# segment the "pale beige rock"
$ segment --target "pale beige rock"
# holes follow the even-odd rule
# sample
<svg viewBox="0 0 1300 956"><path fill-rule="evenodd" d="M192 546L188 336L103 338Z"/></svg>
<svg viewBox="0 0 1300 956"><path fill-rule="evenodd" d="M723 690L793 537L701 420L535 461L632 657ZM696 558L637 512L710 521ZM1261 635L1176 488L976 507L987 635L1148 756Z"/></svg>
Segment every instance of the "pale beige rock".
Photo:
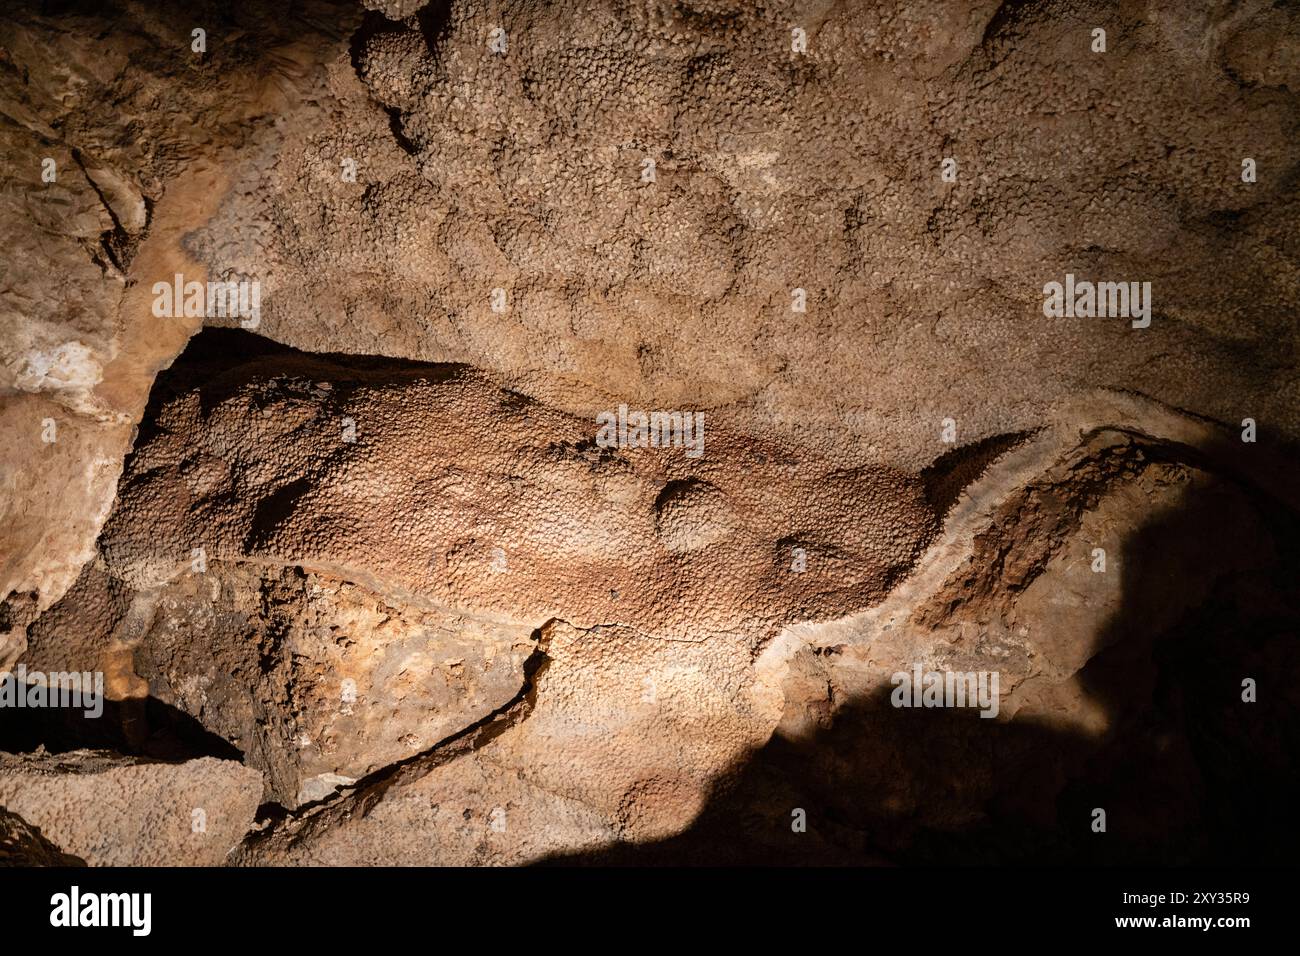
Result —
<svg viewBox="0 0 1300 956"><path fill-rule="evenodd" d="M35 6L11 11L0 26L0 110L9 119L0 130L0 160L13 174L0 199L0 234L8 251L0 307L0 605L34 596L39 611L50 607L76 580L112 503L116 482L157 371L169 364L202 323L202 317L155 317L151 285L179 273L196 282L227 273L228 265L192 256L186 236L214 214L229 188L225 166L237 164L245 135L240 124L261 122L303 101L319 67L322 47L333 49L339 37L302 31L270 11L259 22L269 55L250 61L213 35L210 77L195 69L188 30L164 13L138 8L113 22L95 15L48 18ZM22 627L0 631L0 667L12 664L25 649ZM44 181L45 159L53 160L54 182Z"/></svg>
<svg viewBox="0 0 1300 956"><path fill-rule="evenodd" d="M274 276L261 331L302 349L466 362L548 405L587 417L626 400L635 407L729 409L753 431L851 461L920 469L946 450L938 441L941 420L954 418L960 444L1038 426L1055 402L1097 388L1128 390L1229 423L1249 414L1294 439L1300 436L1287 316L1300 296L1300 274L1292 253L1297 198L1289 183L1297 131L1296 12L1260 4L1230 12L1202 2L1183 12L1108 10L1109 50L1095 54L1087 20L998 2L896 4L596 3L584 12L535 3L504 10L461 0L399 23L372 16L355 36L350 58L331 73L331 107L347 121L286 128L273 167L249 167L223 214L203 231ZM1152 282L1155 312L1148 330L1117 319L1045 319L1042 286L1065 277ZM807 31L807 54L792 53L792 25ZM1242 158L1256 160L1259 180L1242 183ZM504 55L488 49L494 28L509 37ZM956 182L941 179L943 158L957 160ZM342 159L356 160L357 182L342 180ZM805 290L807 312L793 312L793 289ZM507 293L506 310L493 311L493 289ZM642 179L646 159L656 161L654 182Z"/></svg>
<svg viewBox="0 0 1300 956"><path fill-rule="evenodd" d="M232 762L203 758L179 764L144 763L89 750L65 754L20 756L0 754L0 805L31 823L64 852L75 855L91 865L213 866L222 864L252 825L262 790L260 773Z"/></svg>
<svg viewBox="0 0 1300 956"><path fill-rule="evenodd" d="M264 839L252 839L233 860L239 865L424 866L521 865L580 850L597 850L615 841L615 830L597 811L565 796L540 789L519 775L469 755L411 779L404 778L383 790L383 795L364 812L340 817L335 808L326 808L315 815L290 823Z"/></svg>

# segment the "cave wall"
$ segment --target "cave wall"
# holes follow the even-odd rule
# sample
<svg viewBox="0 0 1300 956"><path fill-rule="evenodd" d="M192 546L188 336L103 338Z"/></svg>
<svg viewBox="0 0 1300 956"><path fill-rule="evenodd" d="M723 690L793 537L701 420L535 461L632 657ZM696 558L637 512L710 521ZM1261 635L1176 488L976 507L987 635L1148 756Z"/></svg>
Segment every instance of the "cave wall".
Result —
<svg viewBox="0 0 1300 956"><path fill-rule="evenodd" d="M729 850L745 861L1090 858L1066 823L1089 808L1088 781L1126 807L1129 859L1220 857L1236 845L1209 821L1272 814L1295 740L1264 730L1294 716L1293 486L1297 419L1296 343L1300 20L1288 4L681 2L594 0L580 4L314 0L294 5L16 3L0 25L0 230L7 252L0 309L0 667L103 672L110 709L96 729L25 715L1 735L0 793L34 787L29 750L79 754L80 789L119 780L95 760L222 761L232 789L219 854L180 842L112 860L401 863L680 858ZM887 705L890 675L914 664L1001 674L996 720L939 720ZM701 416L703 451L601 446L597 416L623 406ZM1150 283L1149 321L1045 315L1045 283L1085 280ZM157 314L156 283L256 281L257 316ZM1267 701L1241 713L1241 679L1280 674ZM1254 755L1242 780L1212 769L1232 748ZM791 809L815 810L813 832L790 844ZM1222 701L1191 717L1186 687ZM60 851L100 862L70 830ZM163 772L140 787L190 787ZM1132 742L1168 739L1156 759ZM1007 783L1034 780L1032 801Z"/></svg>

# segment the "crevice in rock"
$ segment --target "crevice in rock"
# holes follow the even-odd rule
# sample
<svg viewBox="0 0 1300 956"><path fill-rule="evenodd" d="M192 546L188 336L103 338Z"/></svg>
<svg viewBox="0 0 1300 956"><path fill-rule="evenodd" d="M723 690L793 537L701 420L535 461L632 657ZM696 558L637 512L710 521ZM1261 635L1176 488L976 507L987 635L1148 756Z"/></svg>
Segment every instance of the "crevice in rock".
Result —
<svg viewBox="0 0 1300 956"><path fill-rule="evenodd" d="M108 197L85 165L80 150L74 147L70 153L87 182L96 194L112 222L112 227L101 234L98 245L111 266L111 271L118 277L124 279L139 244L147 234L147 220L143 231L136 235L129 234L120 221L117 213Z"/></svg>
<svg viewBox="0 0 1300 956"><path fill-rule="evenodd" d="M240 328L205 326L189 339L184 349L170 365L156 376L131 449L125 459L124 474L129 474L137 453L161 432L160 413L172 401L192 391L197 391L202 413L209 413L240 384L227 373L256 366L273 367L278 374L330 378L325 369L352 374L365 381L388 381L398 384L418 375L435 380L452 377L468 367L457 363L429 363L389 356L326 352L307 352Z"/></svg>
<svg viewBox="0 0 1300 956"><path fill-rule="evenodd" d="M415 13L415 17L429 53L436 58L439 54L439 47L449 28L452 9L452 0L431 0Z"/></svg>
<svg viewBox="0 0 1300 956"><path fill-rule="evenodd" d="M409 139L404 130L402 113L400 109L395 107L384 107L389 119L389 127L398 146L408 155L415 156L419 154L419 148Z"/></svg>
<svg viewBox="0 0 1300 956"><path fill-rule="evenodd" d="M108 750L128 756L143 757L160 762L180 762L205 756L244 763L244 754L228 741L207 729L194 717L154 697L141 699L103 700L101 715L87 716L84 709L52 708L6 708L0 724L0 751L18 754L44 752L58 754L84 749Z"/></svg>
<svg viewBox="0 0 1300 956"><path fill-rule="evenodd" d="M79 857L65 852L44 836L40 828L32 825L18 815L0 808L0 867L52 867L84 867L88 864Z"/></svg>
<svg viewBox="0 0 1300 956"><path fill-rule="evenodd" d="M935 510L937 519L941 522L966 488L979 478L990 465L1004 453L1022 444L1037 434L1037 430L1031 430L990 436L972 444L958 447L944 454L921 472L928 496Z"/></svg>
<svg viewBox="0 0 1300 956"><path fill-rule="evenodd" d="M918 622L931 627L940 627L958 606L977 617L989 617L996 609L981 605L997 593L1005 603L1036 580L1067 537L1076 532L1083 516L1118 482L1148 480L1160 485L1190 467L1201 469L1235 485L1241 492L1279 520L1296 512L1250 478L1250 470L1233 467L1234 457L1217 451L1156 439L1139 432L1116 427L1100 427L1083 436L1079 450L1047 474L1028 482L1019 492L999 508L989 527L975 536L975 549L962 571L951 577L941 593L914 611Z"/></svg>
<svg viewBox="0 0 1300 956"><path fill-rule="evenodd" d="M524 681L518 693L509 701L489 714L442 740L426 751L376 770L355 783L323 799L290 811L276 802L265 803L259 810L258 819L261 829L250 836L248 843L276 839L280 832L288 828L328 826L334 814L366 813L394 785L406 779L418 778L446 763L482 748L508 730L523 722L536 706L538 681L550 663L548 629L557 621L548 621L532 633L536 645L524 664Z"/></svg>
<svg viewBox="0 0 1300 956"><path fill-rule="evenodd" d="M364 65L364 55L367 44L375 37L387 33L398 34L407 32L408 28L402 24L389 20L383 13L368 9L360 25L353 35L349 43L350 62L357 77L369 91L370 87L366 80ZM419 152L418 147L405 134L402 121L402 111L398 108L382 102L370 92L370 100L387 115L389 128L397 144L406 154L414 156ZM430 21L431 29L436 27L436 19ZM424 36L429 39L430 33Z"/></svg>

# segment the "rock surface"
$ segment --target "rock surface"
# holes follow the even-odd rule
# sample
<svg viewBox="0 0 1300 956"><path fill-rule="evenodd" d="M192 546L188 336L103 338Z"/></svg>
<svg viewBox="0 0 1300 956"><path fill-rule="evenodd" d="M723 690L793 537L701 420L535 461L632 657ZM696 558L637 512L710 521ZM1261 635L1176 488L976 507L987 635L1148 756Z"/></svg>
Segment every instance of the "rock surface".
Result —
<svg viewBox="0 0 1300 956"><path fill-rule="evenodd" d="M214 866L222 864L252 826L262 790L260 774L233 762L203 758L179 764L144 763L102 752L76 751L64 754L0 755L0 805L38 828L53 844L93 866L168 865Z"/></svg>
<svg viewBox="0 0 1300 956"><path fill-rule="evenodd" d="M39 4L19 3L8 10L0 30L0 160L11 174L0 196L0 235L8 252L0 301L0 522L0 667L11 666L24 651L24 626L59 599L94 553L94 541L113 501L117 480L157 372L169 364L203 323L203 316L155 315L152 286L179 273L198 283L217 275L189 251L187 236L216 212L230 188L228 165L248 149L250 134L309 99L324 54L341 40L321 14L340 13L339 6L307 5L301 15L316 26L307 30L278 10L251 11L242 28L209 9L203 16L215 37L210 54L198 58L191 49L191 13L179 5L50 14ZM242 46L214 41L222 33L242 37Z"/></svg>
<svg viewBox="0 0 1300 956"><path fill-rule="evenodd" d="M43 836L38 829L34 828L20 817L0 809L0 866L85 866L84 862L75 857L63 853Z"/></svg>
<svg viewBox="0 0 1300 956"><path fill-rule="evenodd" d="M417 0L51 5L30 0L0 23L0 231L7 253L0 303L0 668L104 672L105 716L1 712L0 852L23 863L364 864L599 862L1181 862L1287 858L1296 840L1269 832L1295 802L1297 493L1300 400L1293 315L1300 298L1300 13L1283 3L1080 6L1064 3L594 0L572 5ZM1150 283L1150 321L1045 316L1045 286L1067 278ZM895 707L895 676L912 670L999 675L987 720L970 708ZM703 417L702 448L609 446L598 422L621 408ZM156 314L155 282L256 281L258 315ZM1109 806L1118 840L1087 843L1089 810Z"/></svg>
<svg viewBox="0 0 1300 956"><path fill-rule="evenodd" d="M622 624L659 637L689 641L717 633L762 634L797 617L850 611L882 597L932 534L934 521L921 478L884 467L845 469L811 454L705 424L705 455L695 460L677 448L617 451L596 446L594 425L503 390L470 369L441 366L366 369L281 352L218 372L197 386L186 382L190 367L178 367L163 380L179 395L156 408L155 431L139 440L119 493L120 505L104 529L100 547L114 575L142 590L193 572L194 552L202 547L206 558L323 570L438 606L480 609L538 625L557 616L582 626ZM790 571L793 548L803 547L812 571L797 575ZM237 337L229 347L242 351L250 345Z"/></svg>

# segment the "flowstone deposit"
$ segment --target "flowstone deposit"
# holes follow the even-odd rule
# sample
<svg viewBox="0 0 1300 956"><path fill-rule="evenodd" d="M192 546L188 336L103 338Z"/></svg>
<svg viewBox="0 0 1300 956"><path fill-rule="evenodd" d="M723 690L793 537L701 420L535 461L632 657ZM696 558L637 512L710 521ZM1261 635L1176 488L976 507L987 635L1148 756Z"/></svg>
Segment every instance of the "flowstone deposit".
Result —
<svg viewBox="0 0 1300 956"><path fill-rule="evenodd" d="M661 863L1209 862L1291 858L1297 753L1297 304L1300 300L1300 15L1285 3L1187 4L595 0L578 5L460 0L46 4L31 0L0 22L0 237L0 671L103 676L96 707L0 709L0 862L217 865Z"/></svg>

